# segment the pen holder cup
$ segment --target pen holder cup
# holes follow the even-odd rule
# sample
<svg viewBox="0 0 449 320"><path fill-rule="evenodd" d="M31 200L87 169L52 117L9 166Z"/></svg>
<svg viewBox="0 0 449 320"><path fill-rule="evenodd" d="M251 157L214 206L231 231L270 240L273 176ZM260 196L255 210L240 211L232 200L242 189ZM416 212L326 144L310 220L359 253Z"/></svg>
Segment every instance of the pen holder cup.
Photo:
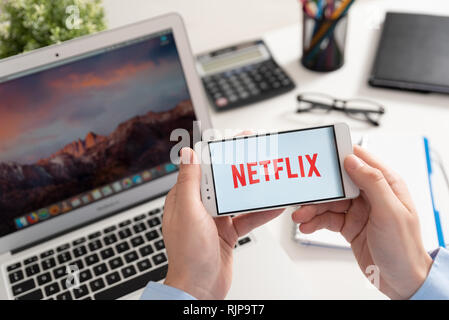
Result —
<svg viewBox="0 0 449 320"><path fill-rule="evenodd" d="M348 19L347 12L337 19L328 18L324 17L320 19L309 15L303 6L303 28L302 55L301 62L303 66L312 71L325 72L333 71L339 69L344 63L344 56Z"/></svg>

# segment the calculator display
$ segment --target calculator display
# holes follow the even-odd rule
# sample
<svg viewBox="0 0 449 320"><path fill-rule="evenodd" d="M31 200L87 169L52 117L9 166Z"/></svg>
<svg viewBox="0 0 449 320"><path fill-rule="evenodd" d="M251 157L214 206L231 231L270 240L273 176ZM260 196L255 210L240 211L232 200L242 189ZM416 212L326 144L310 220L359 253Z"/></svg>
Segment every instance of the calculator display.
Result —
<svg viewBox="0 0 449 320"><path fill-rule="evenodd" d="M202 63L202 67L205 73L208 74L213 73L220 70L225 70L237 66L245 65L251 63L260 59L264 57L263 53L259 49L258 47L252 47L238 52L234 52Z"/></svg>

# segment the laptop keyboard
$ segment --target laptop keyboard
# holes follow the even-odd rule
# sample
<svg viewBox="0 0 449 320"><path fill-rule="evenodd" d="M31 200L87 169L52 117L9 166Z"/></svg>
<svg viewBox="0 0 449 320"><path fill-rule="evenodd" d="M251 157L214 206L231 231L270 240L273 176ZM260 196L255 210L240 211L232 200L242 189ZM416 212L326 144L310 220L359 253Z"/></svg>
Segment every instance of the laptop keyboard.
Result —
<svg viewBox="0 0 449 320"><path fill-rule="evenodd" d="M15 299L24 300L55 299L61 300L84 299L116 299L145 287L149 281L159 281L165 278L168 266L164 242L162 238L162 217L163 207L139 215L85 236L12 264L8 265L6 269L12 293ZM75 269L79 280L79 286L67 288L67 279L72 284L72 273ZM244 237L239 239L236 247L244 245L251 241L251 237Z"/></svg>

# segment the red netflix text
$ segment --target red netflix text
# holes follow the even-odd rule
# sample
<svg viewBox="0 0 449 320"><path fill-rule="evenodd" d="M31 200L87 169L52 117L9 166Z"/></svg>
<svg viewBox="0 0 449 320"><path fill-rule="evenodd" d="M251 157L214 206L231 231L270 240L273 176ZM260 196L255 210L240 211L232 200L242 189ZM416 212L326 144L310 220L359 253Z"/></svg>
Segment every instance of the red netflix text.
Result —
<svg viewBox="0 0 449 320"><path fill-rule="evenodd" d="M273 168L274 176L274 180L278 180L282 178L294 179L299 178L309 178L314 176L321 177L321 175L316 165L318 154L316 153L311 156L309 155L301 156L300 154L297 158L290 160L290 158L281 158L275 159L236 165L231 166L234 188L238 188L239 185L243 187L247 185L256 184L261 182L260 179L256 178L258 171L263 169L264 176L264 180L269 183L270 179L269 168ZM293 161L297 161L299 169L299 172L292 172L292 167ZM305 169L308 165L308 170ZM284 174L279 172L284 171Z"/></svg>

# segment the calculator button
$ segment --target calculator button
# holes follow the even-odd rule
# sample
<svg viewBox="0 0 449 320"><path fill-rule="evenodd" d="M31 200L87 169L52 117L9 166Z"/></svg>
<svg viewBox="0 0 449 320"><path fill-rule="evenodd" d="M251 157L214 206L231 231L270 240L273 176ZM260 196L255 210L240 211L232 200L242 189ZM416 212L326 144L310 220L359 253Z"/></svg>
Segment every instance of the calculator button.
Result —
<svg viewBox="0 0 449 320"><path fill-rule="evenodd" d="M282 85L278 82L276 81L272 83L273 88L278 88Z"/></svg>
<svg viewBox="0 0 449 320"><path fill-rule="evenodd" d="M215 83L209 82L210 83L206 83L206 87L210 90L216 89L216 87L217 87Z"/></svg>
<svg viewBox="0 0 449 320"><path fill-rule="evenodd" d="M222 90L217 89L219 88L215 88L210 90L209 91L211 95L212 93L212 95L220 92Z"/></svg>
<svg viewBox="0 0 449 320"><path fill-rule="evenodd" d="M280 81L286 80L288 78L286 76L282 75L278 75L277 79Z"/></svg>
<svg viewBox="0 0 449 320"><path fill-rule="evenodd" d="M261 92L257 89L253 89L251 90L250 91L251 95L255 96L259 94Z"/></svg>
<svg viewBox="0 0 449 320"><path fill-rule="evenodd" d="M236 91L232 89L230 90L228 90L224 92L223 97L228 99L229 101L229 97L233 95L237 95Z"/></svg>
<svg viewBox="0 0 449 320"><path fill-rule="evenodd" d="M242 91L239 95L239 96L241 99L245 99L249 97L249 93L245 91L243 93Z"/></svg>
<svg viewBox="0 0 449 320"><path fill-rule="evenodd" d="M248 92L253 95L258 94L260 92L256 86L251 86L253 87L248 87Z"/></svg>
<svg viewBox="0 0 449 320"><path fill-rule="evenodd" d="M239 95L243 93L247 92L246 88L245 88L242 86L238 88L237 91L237 92Z"/></svg>
<svg viewBox="0 0 449 320"><path fill-rule="evenodd" d="M265 82L261 82L259 85L260 89L263 91L267 90L268 88L268 84Z"/></svg>
<svg viewBox="0 0 449 320"><path fill-rule="evenodd" d="M218 107L223 107L227 105L228 104L228 100L225 98L220 98L216 100L215 103Z"/></svg>
<svg viewBox="0 0 449 320"><path fill-rule="evenodd" d="M235 94L235 91L231 89L227 90L224 91L224 92L227 97L228 95L228 97Z"/></svg>

